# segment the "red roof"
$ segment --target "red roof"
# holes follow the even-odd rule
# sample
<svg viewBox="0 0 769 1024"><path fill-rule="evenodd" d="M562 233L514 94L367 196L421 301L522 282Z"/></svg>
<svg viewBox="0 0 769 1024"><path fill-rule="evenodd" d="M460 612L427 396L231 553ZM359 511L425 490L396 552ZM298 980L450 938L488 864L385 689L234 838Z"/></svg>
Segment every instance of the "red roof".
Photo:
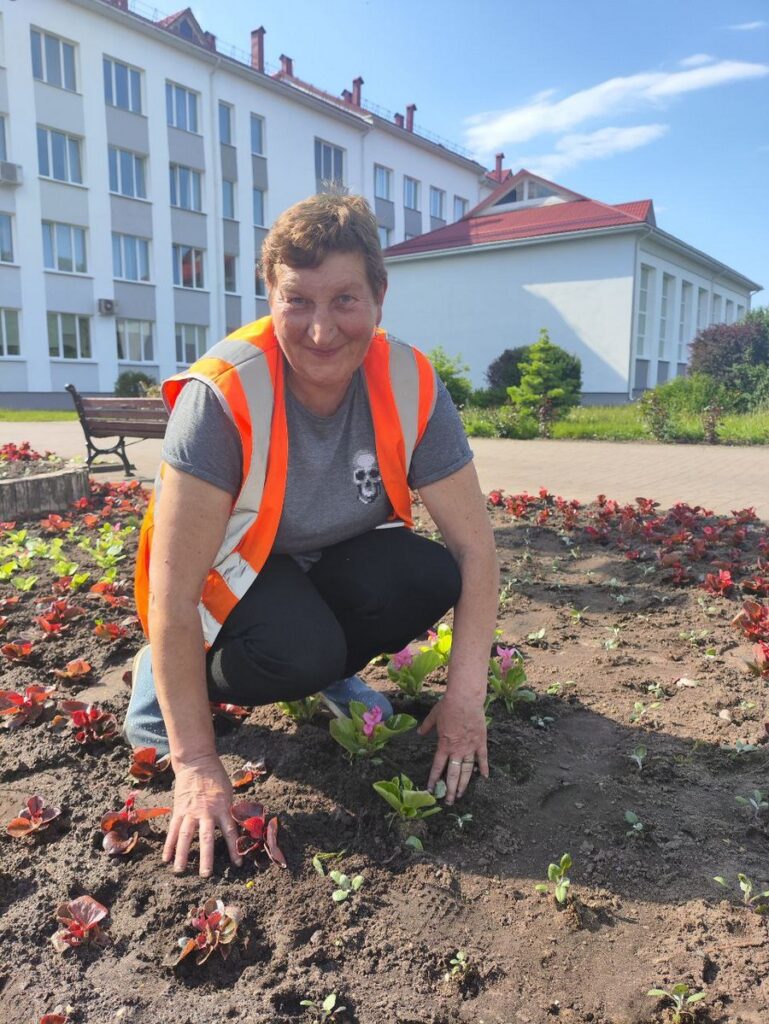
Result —
<svg viewBox="0 0 769 1024"><path fill-rule="evenodd" d="M605 229L654 222L652 203L648 200L611 206L588 198L581 197L571 201L484 214L477 211L482 208L488 211L488 199L457 222L389 247L385 252L389 256L412 254L534 238L557 234ZM500 195L504 194L504 189L499 189Z"/></svg>

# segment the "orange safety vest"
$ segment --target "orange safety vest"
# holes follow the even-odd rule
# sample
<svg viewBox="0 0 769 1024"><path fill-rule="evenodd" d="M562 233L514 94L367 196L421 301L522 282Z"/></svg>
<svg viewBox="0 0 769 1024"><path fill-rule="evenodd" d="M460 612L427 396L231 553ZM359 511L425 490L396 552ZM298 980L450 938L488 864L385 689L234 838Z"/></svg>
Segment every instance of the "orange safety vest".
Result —
<svg viewBox="0 0 769 1024"><path fill-rule="evenodd" d="M242 327L222 340L186 370L162 382L162 395L170 412L188 380L200 379L215 391L236 428L242 444L243 471L241 489L234 500L223 540L205 581L199 604L205 646L210 647L228 615L250 587L270 554L281 517L287 477L288 439L284 389L284 359L273 329L272 318L268 316ZM389 339L385 331L377 327L362 366L374 428L377 457L383 485L394 510L392 518L412 527L410 491L407 476L413 452L424 432L435 401L435 375L429 360L410 345ZM135 592L138 616L148 638L149 566L155 513L162 496L162 480L165 464L161 462L152 496L141 528L135 578Z"/></svg>

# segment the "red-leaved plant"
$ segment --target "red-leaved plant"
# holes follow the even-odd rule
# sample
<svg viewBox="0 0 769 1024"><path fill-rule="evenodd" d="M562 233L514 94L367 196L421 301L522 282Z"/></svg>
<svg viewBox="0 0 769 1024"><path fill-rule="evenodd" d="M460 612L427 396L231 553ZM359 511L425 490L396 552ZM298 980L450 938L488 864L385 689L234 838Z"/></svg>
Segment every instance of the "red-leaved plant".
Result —
<svg viewBox="0 0 769 1024"><path fill-rule="evenodd" d="M257 779L263 777L267 774L267 768L264 759L261 759L256 762L246 762L241 769L236 770L232 777L231 781L233 788L243 788L249 785Z"/></svg>
<svg viewBox="0 0 769 1024"><path fill-rule="evenodd" d="M92 667L89 662L82 659L75 659L68 661L64 669L53 669L52 673L59 678L65 680L70 680L79 681L92 672Z"/></svg>
<svg viewBox="0 0 769 1024"><path fill-rule="evenodd" d="M145 747L132 750L132 759L129 772L138 782L149 782L168 770L171 764L171 755L167 754L158 758L156 747Z"/></svg>
<svg viewBox="0 0 769 1024"><path fill-rule="evenodd" d="M66 700L59 703L59 709L67 714L75 731L74 737L77 743L84 745L111 740L117 736L119 729L118 723L114 714L102 710L97 705L75 700ZM61 716L57 716L53 724L57 724Z"/></svg>
<svg viewBox="0 0 769 1024"><path fill-rule="evenodd" d="M26 724L34 723L44 714L55 706L55 702L52 697L55 692L55 686L45 687L35 683L25 689L23 693L6 690L0 690L0 716L5 716L6 727L10 729L16 729Z"/></svg>
<svg viewBox="0 0 769 1024"><path fill-rule="evenodd" d="M220 900L212 898L194 912L189 921L190 926L198 933L192 938L182 937L177 942L182 951L173 963L174 967L192 953L196 953L195 962L199 965L204 964L214 951L218 949L223 959L227 959L231 946L237 938L237 933L242 914L238 906L226 905Z"/></svg>
<svg viewBox="0 0 769 1024"><path fill-rule="evenodd" d="M241 857L253 853L254 857L263 850L272 862L283 868L288 867L285 858L278 845L278 818L274 817L267 821L263 804L251 801L238 801L231 806L231 815L242 831L237 840L237 852Z"/></svg>
<svg viewBox="0 0 769 1024"><path fill-rule="evenodd" d="M92 944L102 947L109 944L109 938L99 924L109 913L108 909L90 896L85 895L71 901L62 903L56 911L56 918L63 927L51 937L54 948L61 953L71 948Z"/></svg>
<svg viewBox="0 0 769 1024"><path fill-rule="evenodd" d="M70 1006L65 1007L60 1005L55 1007L52 1012L44 1014L41 1018L39 1024L68 1024L72 1019L68 1014L74 1009Z"/></svg>
<svg viewBox="0 0 769 1024"><path fill-rule="evenodd" d="M221 717L228 721L236 723L247 717L251 713L251 709L229 703L223 703L209 702L210 709L214 717Z"/></svg>
<svg viewBox="0 0 769 1024"><path fill-rule="evenodd" d="M158 807L139 809L135 808L136 793L130 793L120 811L109 812L102 817L99 828L105 833L102 843L103 849L111 856L129 854L135 847L140 837L148 831L147 823L150 819L168 814L172 809L168 807Z"/></svg>
<svg viewBox="0 0 769 1024"><path fill-rule="evenodd" d="M7 834L14 838L22 838L44 830L50 825L53 820L61 814L61 809L54 806L47 806L42 798L37 795L33 795L19 812L18 816L10 821L6 827Z"/></svg>
<svg viewBox="0 0 769 1024"><path fill-rule="evenodd" d="M23 661L29 658L33 652L34 648L32 641L20 641L18 642L10 642L0 646L0 653L6 658L11 661Z"/></svg>

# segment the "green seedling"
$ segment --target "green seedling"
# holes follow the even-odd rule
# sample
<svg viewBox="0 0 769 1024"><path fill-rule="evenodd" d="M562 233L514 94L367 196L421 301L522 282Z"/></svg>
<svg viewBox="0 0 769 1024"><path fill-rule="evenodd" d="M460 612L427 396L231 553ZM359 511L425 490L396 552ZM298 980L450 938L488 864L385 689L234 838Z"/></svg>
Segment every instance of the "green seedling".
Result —
<svg viewBox="0 0 769 1024"><path fill-rule="evenodd" d="M502 587L499 594L498 607L500 612L506 612L508 605L511 603L514 593L515 580L509 578Z"/></svg>
<svg viewBox="0 0 769 1024"><path fill-rule="evenodd" d="M559 696L566 687L572 687L576 685L575 680L566 680L562 682L557 681L549 685L546 689L546 694L550 696Z"/></svg>
<svg viewBox="0 0 769 1024"><path fill-rule="evenodd" d="M396 817L403 821L421 820L440 812L441 808L437 804L437 796L427 791L414 788L412 781L405 775L401 773L388 781L384 780L373 783L373 788L390 806L393 810L388 817L392 822Z"/></svg>
<svg viewBox="0 0 769 1024"><path fill-rule="evenodd" d="M769 898L769 890L765 890L760 892L754 892L754 883L743 873L738 873L737 878L742 895L741 899L743 904L750 909L759 914L766 914L769 910L769 904L761 901ZM723 887L729 889L729 884L723 876L714 876L713 880Z"/></svg>
<svg viewBox="0 0 769 1024"><path fill-rule="evenodd" d="M656 699L660 701L668 697L667 692L660 682L651 684L647 685L647 691Z"/></svg>
<svg viewBox="0 0 769 1024"><path fill-rule="evenodd" d="M449 962L449 969L445 975L445 980L449 981L454 980L460 980L465 977L470 968L470 963L466 952L459 949Z"/></svg>
<svg viewBox="0 0 769 1024"><path fill-rule="evenodd" d="M555 720L554 716L546 716L535 715L530 718L531 724L540 729L547 729Z"/></svg>
<svg viewBox="0 0 769 1024"><path fill-rule="evenodd" d="M656 701L648 705L648 706L639 701L634 703L630 718L631 724L641 720L647 713L659 707L660 707L660 702Z"/></svg>
<svg viewBox="0 0 769 1024"><path fill-rule="evenodd" d="M336 860L340 858L346 853L346 848L340 851L330 852L319 852L313 856L311 864L316 872L323 877L327 876L325 866L325 862Z"/></svg>
<svg viewBox="0 0 769 1024"><path fill-rule="evenodd" d="M337 887L332 893L332 898L335 902L339 903L347 901L352 894L358 892L364 883L364 877L361 873L350 878L345 874L335 870L329 871L329 876Z"/></svg>
<svg viewBox="0 0 769 1024"><path fill-rule="evenodd" d="M704 593L697 596L697 602L702 611L709 617L713 617L718 615L718 610L716 606L709 603Z"/></svg>
<svg viewBox="0 0 769 1024"><path fill-rule="evenodd" d="M672 987L671 991L655 988L648 991L647 996L669 999L673 1004L673 1015L671 1019L671 1024L681 1024L685 1016L693 1020L694 1014L685 1008L696 1003L707 997L705 991L691 992L689 986L684 983L678 983Z"/></svg>
<svg viewBox="0 0 769 1024"><path fill-rule="evenodd" d="M60 559L53 563L53 571L55 575L60 577L67 576L73 577L78 568L78 563L68 561L65 559Z"/></svg>
<svg viewBox="0 0 769 1024"><path fill-rule="evenodd" d="M625 832L627 837L636 838L643 838L645 834L645 827L643 823L632 810L626 810L624 814L624 820L630 825L630 829Z"/></svg>
<svg viewBox="0 0 769 1024"><path fill-rule="evenodd" d="M287 716L298 723L307 723L312 720L320 705L321 699L319 695L311 695L311 696L293 701L282 701L276 702L278 708Z"/></svg>
<svg viewBox="0 0 769 1024"><path fill-rule="evenodd" d="M84 572L82 573L77 573L73 575L70 584L70 590L76 591L82 587L90 578L90 572Z"/></svg>
<svg viewBox="0 0 769 1024"><path fill-rule="evenodd" d="M415 852L424 852L424 846L420 838L414 835L409 835L405 841L405 845L407 846Z"/></svg>
<svg viewBox="0 0 769 1024"><path fill-rule="evenodd" d="M605 650L613 650L618 648L622 644L621 635L621 628L617 626L605 627L610 631L611 635L604 640L603 645Z"/></svg>
<svg viewBox="0 0 769 1024"><path fill-rule="evenodd" d="M34 586L37 581L38 577L34 575L29 575L24 577L17 576L12 579L11 582L14 587L24 592L30 591Z"/></svg>
<svg viewBox="0 0 769 1024"><path fill-rule="evenodd" d="M543 626L538 630L528 633L526 638L529 643L536 646L542 644L545 639L546 631L546 627Z"/></svg>
<svg viewBox="0 0 769 1024"><path fill-rule="evenodd" d="M644 762L647 756L647 748L642 745L638 745L629 756L629 759L637 765L639 771L643 770Z"/></svg>
<svg viewBox="0 0 769 1024"><path fill-rule="evenodd" d="M727 750L732 758L736 758L742 755L754 752L758 750L758 746L744 741L738 738L733 745L724 745L722 749Z"/></svg>
<svg viewBox="0 0 769 1024"><path fill-rule="evenodd" d="M741 806L752 809L754 821L759 821L761 812L769 808L769 802L767 802L766 795L756 789L751 792L747 798L739 795L735 797L736 802Z"/></svg>
<svg viewBox="0 0 769 1024"><path fill-rule="evenodd" d="M523 685L527 681L523 657L515 648L502 646L497 644L497 656L491 658L489 664L489 692L485 706L486 711L498 698L503 701L508 713L513 713L517 702L533 702L537 699L535 693Z"/></svg>
<svg viewBox="0 0 769 1024"><path fill-rule="evenodd" d="M549 881L553 886L553 890L556 901L560 904L565 904L571 882L567 874L572 865L572 859L569 853L564 853L560 859L559 863L549 863L547 875ZM541 883L534 886L537 892L547 894L550 890L549 884Z"/></svg>
<svg viewBox="0 0 769 1024"><path fill-rule="evenodd" d="M420 652L424 652L430 650L437 652L440 656L442 665L447 665L449 661L451 652L453 637L453 633L452 629L448 624L440 623L437 627L435 631L429 631L428 636L428 646L420 646Z"/></svg>
<svg viewBox="0 0 769 1024"><path fill-rule="evenodd" d="M405 695L415 698L421 693L425 679L429 674L445 663L443 654L435 647L424 647L415 655L407 648L390 656L387 668L388 677L392 680Z"/></svg>
<svg viewBox="0 0 769 1024"><path fill-rule="evenodd" d="M369 757L386 745L394 736L414 728L417 724L415 717L404 714L396 714L386 721L382 720L381 710L376 707L370 711L361 701L350 701L349 706L350 718L333 718L329 727L332 737L354 757Z"/></svg>
<svg viewBox="0 0 769 1024"><path fill-rule="evenodd" d="M470 827L473 821L473 817L472 813L466 813L464 814L451 814L450 816L455 820L455 824L458 830L463 831Z"/></svg>
<svg viewBox="0 0 769 1024"><path fill-rule="evenodd" d="M331 993L320 1003L313 1000L305 999L300 1001L300 1006L304 1007L307 1012L312 1014L312 1024L326 1024L336 1021L337 1015L342 1013L346 1010L346 1006L338 1006L336 993Z"/></svg>
<svg viewBox="0 0 769 1024"><path fill-rule="evenodd" d="M679 639L684 640L695 646L700 646L707 639L710 634L708 629L695 630L695 629L679 632Z"/></svg>
<svg viewBox="0 0 769 1024"><path fill-rule="evenodd" d="M572 621L576 624L580 623L582 620L585 612L588 610L589 606L584 606L583 608L579 609L575 607L570 609L570 617Z"/></svg>

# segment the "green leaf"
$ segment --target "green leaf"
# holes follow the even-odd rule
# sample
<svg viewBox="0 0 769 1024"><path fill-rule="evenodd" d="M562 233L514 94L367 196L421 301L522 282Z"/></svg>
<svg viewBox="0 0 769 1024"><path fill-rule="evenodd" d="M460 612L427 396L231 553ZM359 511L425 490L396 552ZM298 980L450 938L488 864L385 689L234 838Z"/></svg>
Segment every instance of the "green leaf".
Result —
<svg viewBox="0 0 769 1024"><path fill-rule="evenodd" d="M447 787L445 782L443 779L439 779L436 783L434 789L434 794L437 800L443 799L446 795L447 791Z"/></svg>
<svg viewBox="0 0 769 1024"><path fill-rule="evenodd" d="M705 998L707 993L705 991L701 991L692 995L687 998L687 1004L691 1004L699 1001Z"/></svg>
<svg viewBox="0 0 769 1024"><path fill-rule="evenodd" d="M722 886L728 888L728 884L723 876L713 876L713 880Z"/></svg>
<svg viewBox="0 0 769 1024"><path fill-rule="evenodd" d="M547 874L550 881L557 881L560 876L560 870L558 864L552 863L548 865L548 870Z"/></svg>
<svg viewBox="0 0 769 1024"><path fill-rule="evenodd" d="M668 993L664 990L660 989L649 989L646 996L668 997Z"/></svg>
<svg viewBox="0 0 769 1024"><path fill-rule="evenodd" d="M354 891L358 891L364 883L364 876L359 874L353 877L351 881L351 886Z"/></svg>
<svg viewBox="0 0 769 1024"><path fill-rule="evenodd" d="M422 841L418 837L414 835L410 835L405 841L405 845L409 846L417 852L423 852L424 848Z"/></svg>
<svg viewBox="0 0 769 1024"><path fill-rule="evenodd" d="M546 893L549 891L549 887L545 883L540 883L535 886L535 890L540 893Z"/></svg>
<svg viewBox="0 0 769 1024"><path fill-rule="evenodd" d="M322 1005L322 1009L327 1013L333 1010L336 1004L336 993L332 993L327 996Z"/></svg>
<svg viewBox="0 0 769 1024"><path fill-rule="evenodd" d="M336 889L332 894L332 899L336 902L340 902L344 901L348 898L349 894L349 890L341 889Z"/></svg>

